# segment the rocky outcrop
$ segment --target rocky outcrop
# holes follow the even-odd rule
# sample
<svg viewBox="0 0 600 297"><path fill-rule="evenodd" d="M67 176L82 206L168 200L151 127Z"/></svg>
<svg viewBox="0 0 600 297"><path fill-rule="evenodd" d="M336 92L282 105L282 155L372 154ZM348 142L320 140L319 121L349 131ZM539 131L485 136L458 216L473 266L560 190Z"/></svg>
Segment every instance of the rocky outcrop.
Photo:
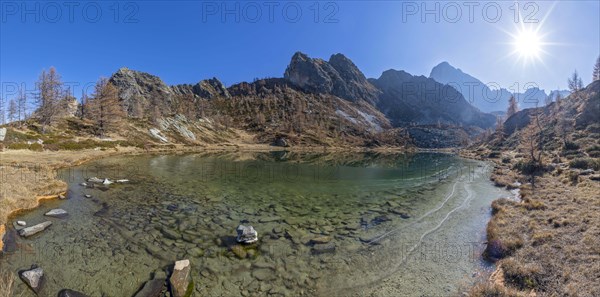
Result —
<svg viewBox="0 0 600 297"><path fill-rule="evenodd" d="M372 104L377 100L379 92L374 86L369 83L363 73L357 68L353 62L341 54L332 55L329 62L316 58L311 58L302 52L297 52L293 57L285 72L284 77L293 84L308 92L329 94L354 102L362 99Z"/></svg>
<svg viewBox="0 0 600 297"><path fill-rule="evenodd" d="M173 297L186 297L190 296L193 291L193 282L191 278L191 268L190 261L186 259L186 260L177 261L174 267L173 272L169 280L171 288L171 293Z"/></svg>
<svg viewBox="0 0 600 297"><path fill-rule="evenodd" d="M127 111L128 115L133 117L137 116L138 109L145 109L151 106L155 106L164 112L169 110L173 102L173 93L170 87L168 86L158 77L147 73L131 70L127 68L122 68L113 74L109 81L112 84L119 90L119 97L122 104Z"/></svg>
<svg viewBox="0 0 600 297"><path fill-rule="evenodd" d="M29 237L43 231L53 224L52 223L51 221L47 221L33 226L22 229L19 231L19 235L23 237Z"/></svg>
<svg viewBox="0 0 600 297"><path fill-rule="evenodd" d="M35 266L37 265L32 265L31 269L22 271L19 274L22 281L32 290L37 294L42 290L44 282L44 272L42 268Z"/></svg>
<svg viewBox="0 0 600 297"><path fill-rule="evenodd" d="M207 80L203 80L198 83L194 85L188 84L176 85L172 87L173 93L177 95L181 95L194 96L201 98L207 99L211 99L219 97L226 98L230 98L231 96L226 88L221 81L216 78L212 78Z"/></svg>

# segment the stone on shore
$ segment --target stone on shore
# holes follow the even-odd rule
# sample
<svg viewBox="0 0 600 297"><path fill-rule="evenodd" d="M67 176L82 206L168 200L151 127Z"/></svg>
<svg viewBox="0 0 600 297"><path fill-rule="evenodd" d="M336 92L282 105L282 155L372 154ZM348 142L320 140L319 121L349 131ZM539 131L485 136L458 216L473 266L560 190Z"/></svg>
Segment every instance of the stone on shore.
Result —
<svg viewBox="0 0 600 297"><path fill-rule="evenodd" d="M169 280L171 287L171 293L173 297L185 297L190 296L193 291L193 282L191 278L191 267L190 262L187 258L186 260L181 260L176 262L174 267L173 272Z"/></svg>
<svg viewBox="0 0 600 297"><path fill-rule="evenodd" d="M258 234L256 230L251 226L249 226L239 225L236 230L237 232L237 236L236 240L241 243L250 244L258 241Z"/></svg>
<svg viewBox="0 0 600 297"><path fill-rule="evenodd" d="M58 293L58 297L89 297L89 296L83 293L68 289L63 289Z"/></svg>
<svg viewBox="0 0 600 297"><path fill-rule="evenodd" d="M55 217L59 218L68 215L68 212L62 209L53 209L44 214L46 215L45 216Z"/></svg>
<svg viewBox="0 0 600 297"><path fill-rule="evenodd" d="M52 225L52 221L48 221L29 227L25 228L19 231L19 235L23 237L29 237L34 235L42 231L43 231L51 225Z"/></svg>
<svg viewBox="0 0 600 297"><path fill-rule="evenodd" d="M22 281L26 283L37 295L42 288L44 281L44 273L42 268L33 265L29 270L20 271L19 275Z"/></svg>

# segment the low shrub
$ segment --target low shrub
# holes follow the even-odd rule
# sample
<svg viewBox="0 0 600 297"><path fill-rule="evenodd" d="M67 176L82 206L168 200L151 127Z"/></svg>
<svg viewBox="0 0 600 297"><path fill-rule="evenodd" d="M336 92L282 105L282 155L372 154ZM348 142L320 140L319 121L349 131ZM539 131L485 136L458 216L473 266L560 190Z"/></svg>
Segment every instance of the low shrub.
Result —
<svg viewBox="0 0 600 297"><path fill-rule="evenodd" d="M543 171L543 166L538 162L537 162L530 160L519 160L512 168L517 170L523 174L529 175L541 172Z"/></svg>
<svg viewBox="0 0 600 297"><path fill-rule="evenodd" d="M577 143L569 141L567 141L563 144L563 148L566 150L578 150L580 147Z"/></svg>
<svg viewBox="0 0 600 297"><path fill-rule="evenodd" d="M33 151L37 151L39 152L44 150L43 146L40 144L36 142L37 143L34 143L30 145L29 144L29 149Z"/></svg>
<svg viewBox="0 0 600 297"><path fill-rule="evenodd" d="M540 285L541 276L540 269L536 266L532 265L522 264L517 261L513 259L504 259L501 264L504 274L505 281L510 284L522 290L531 289L537 289Z"/></svg>
<svg viewBox="0 0 600 297"><path fill-rule="evenodd" d="M28 147L30 146L26 143L20 142L16 142L18 143L12 143L8 145L8 149L17 150L21 150L30 148Z"/></svg>
<svg viewBox="0 0 600 297"><path fill-rule="evenodd" d="M578 158L570 161L569 164L570 168L585 169L589 169L600 170L600 160L591 158Z"/></svg>

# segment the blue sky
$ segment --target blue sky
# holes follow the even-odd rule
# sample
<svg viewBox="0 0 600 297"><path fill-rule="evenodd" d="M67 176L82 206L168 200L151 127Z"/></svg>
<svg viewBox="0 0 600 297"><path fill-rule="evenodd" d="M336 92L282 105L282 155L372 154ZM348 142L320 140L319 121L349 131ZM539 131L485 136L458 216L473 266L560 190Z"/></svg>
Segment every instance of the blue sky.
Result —
<svg viewBox="0 0 600 297"><path fill-rule="evenodd" d="M532 82L545 89L566 88L566 79L574 69L578 70L586 84L590 82L593 64L600 53L600 1L533 2L527 7L520 1L521 22L515 23L515 3L511 1L485 2L469 7L467 2L347 1L329 2L146 1L142 2L80 2L78 6L69 6L68 2L14 2L2 0L0 8L0 79L4 84L12 82L26 83L29 90L42 69L55 66L65 81L83 84L96 81L99 76L109 76L119 68L124 66L158 75L168 84L191 83L215 76L228 85L265 77L281 77L294 52L301 51L311 56L328 59L332 53L343 53L355 62L367 77L378 77L383 71L392 68L427 77L432 67L444 60L486 82L495 82L506 88ZM518 54L510 55L515 46L511 44L526 16L531 16L527 28L539 31L542 53L535 61L524 63ZM222 16L223 8L232 9L231 13ZM435 10L428 14L423 14L424 9ZM10 96L3 87L5 98Z"/></svg>

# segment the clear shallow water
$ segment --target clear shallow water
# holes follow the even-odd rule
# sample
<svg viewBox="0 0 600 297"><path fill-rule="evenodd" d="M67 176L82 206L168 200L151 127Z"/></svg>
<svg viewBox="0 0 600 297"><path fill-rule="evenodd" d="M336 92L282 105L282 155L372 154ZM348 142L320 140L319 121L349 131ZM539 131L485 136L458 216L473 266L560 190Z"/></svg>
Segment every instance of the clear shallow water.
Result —
<svg viewBox="0 0 600 297"><path fill-rule="evenodd" d="M109 158L64 171L62 177L70 183L68 200L51 202L19 218L30 225L48 220L54 223L47 231L30 239L17 239L15 252L0 259L2 266L16 271L38 263L48 275L43 295L54 296L63 288L75 289L93 296L131 296L158 271L167 269L177 259L190 258L197 290L200 296L365 296L443 296L456 292L458 285L470 283L474 271L483 268L479 259L491 200L510 194L492 186L488 179L489 169L484 163L466 160L444 154L386 155L370 154L297 154L279 152L217 155L164 155ZM259 233L260 242L256 247L244 249L245 255L235 255L235 228L241 223L253 225ZM111 186L107 189L89 189L79 185L87 177L129 178L129 184ZM57 206L71 213L66 219L44 218L43 213ZM310 240L323 236L328 237L327 247L313 245Z"/></svg>

